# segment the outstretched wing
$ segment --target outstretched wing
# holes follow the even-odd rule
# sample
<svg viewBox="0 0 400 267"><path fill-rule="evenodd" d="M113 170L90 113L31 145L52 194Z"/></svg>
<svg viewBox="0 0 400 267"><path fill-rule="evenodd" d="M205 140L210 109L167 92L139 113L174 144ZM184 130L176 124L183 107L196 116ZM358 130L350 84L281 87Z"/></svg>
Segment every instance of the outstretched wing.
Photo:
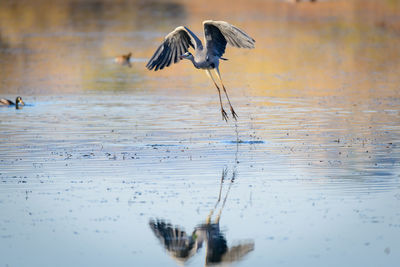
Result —
<svg viewBox="0 0 400 267"><path fill-rule="evenodd" d="M241 260L248 254L252 251L254 250L254 243L255 242L251 241L250 242L239 244L230 248L222 257L221 261L223 262L227 262L231 263L236 262Z"/></svg>
<svg viewBox="0 0 400 267"><path fill-rule="evenodd" d="M214 55L220 57L224 54L227 43L235 47L242 48L254 48L255 40L243 31L240 29L224 21L216 21L208 20L203 22L205 38L207 50Z"/></svg>
<svg viewBox="0 0 400 267"><path fill-rule="evenodd" d="M164 41L158 48L152 57L149 61L146 66L150 70L155 70L162 69L167 66L168 67L172 62L176 63L181 60L179 57L188 51L189 46L196 48L201 42L187 27L180 26L166 36Z"/></svg>
<svg viewBox="0 0 400 267"><path fill-rule="evenodd" d="M195 250L195 242L192 236L188 236L183 230L178 227L174 227L169 223L164 222L166 221L160 220L155 221L150 219L149 225L155 235L159 240L167 251L176 259L183 262L189 259L194 254Z"/></svg>

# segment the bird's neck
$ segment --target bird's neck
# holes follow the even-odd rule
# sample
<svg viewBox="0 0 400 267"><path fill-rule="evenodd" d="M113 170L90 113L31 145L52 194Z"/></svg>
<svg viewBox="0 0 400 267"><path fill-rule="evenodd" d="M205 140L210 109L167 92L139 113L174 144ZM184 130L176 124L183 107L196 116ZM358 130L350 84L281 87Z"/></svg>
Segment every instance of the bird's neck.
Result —
<svg viewBox="0 0 400 267"><path fill-rule="evenodd" d="M193 64L196 68L200 68L200 66L198 64L195 60L193 56L192 56L188 58Z"/></svg>

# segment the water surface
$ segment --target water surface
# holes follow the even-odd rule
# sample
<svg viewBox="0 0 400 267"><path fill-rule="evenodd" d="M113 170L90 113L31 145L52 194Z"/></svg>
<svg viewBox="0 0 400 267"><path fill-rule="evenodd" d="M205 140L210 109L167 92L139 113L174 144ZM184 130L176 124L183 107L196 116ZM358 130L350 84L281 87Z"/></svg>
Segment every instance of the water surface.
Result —
<svg viewBox="0 0 400 267"><path fill-rule="evenodd" d="M393 16L399 9L397 2L351 1L326 1L296 5L282 1L218 2L216 10L210 10L201 2L169 1L72 1L6 2L0 9L0 96L13 99L20 94L27 105L19 111L12 107L0 107L0 264L6 266L175 266L181 264L197 266L220 261L233 262L237 266L396 266L400 259L400 178L399 75L399 37ZM209 18L228 20L243 28L257 40L255 51L228 48L221 70L239 121L222 122L216 91L205 75L185 61L162 72L149 72L143 66L167 32L184 23L200 34L202 21ZM113 57L133 51L132 68L115 64ZM330 16L329 10L341 10Z"/></svg>

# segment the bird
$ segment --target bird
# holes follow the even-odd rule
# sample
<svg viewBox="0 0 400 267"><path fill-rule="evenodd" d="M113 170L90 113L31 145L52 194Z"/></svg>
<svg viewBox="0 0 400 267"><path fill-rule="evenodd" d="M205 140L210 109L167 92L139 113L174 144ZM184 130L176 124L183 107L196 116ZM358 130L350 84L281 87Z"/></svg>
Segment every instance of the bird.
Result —
<svg viewBox="0 0 400 267"><path fill-rule="evenodd" d="M157 71L169 66L173 63L177 63L183 59L190 60L195 68L204 70L216 87L218 92L222 118L223 120L228 121L228 117L223 107L220 88L213 77L211 71L214 70L217 77L222 86L229 105L232 116L237 121L237 115L232 106L226 89L222 81L219 69L219 60L228 60L222 57L228 44L234 47L251 49L255 47L255 40L242 30L235 26L225 21L204 20L203 23L205 46L201 41L187 26L179 26L171 32L167 34L163 42L158 48L148 62L146 66L149 70ZM191 46L194 50L194 55L188 50Z"/></svg>
<svg viewBox="0 0 400 267"><path fill-rule="evenodd" d="M119 64L122 65L128 65L126 66L131 67L130 59L132 55L132 54L130 51L129 53L125 55L121 55L114 58L114 61Z"/></svg>
<svg viewBox="0 0 400 267"><path fill-rule="evenodd" d="M240 261L254 249L254 242L251 240L241 240L240 243L229 247L225 236L223 232L220 228L219 222L207 222L196 226L191 235L186 233L183 227L179 226L175 226L162 219L155 220L151 219L149 225L154 234L171 257L183 266L187 262L197 253L198 253L205 243L206 249L205 262L205 266L215 266L216 264L227 265Z"/></svg>
<svg viewBox="0 0 400 267"><path fill-rule="evenodd" d="M10 100L6 99L0 99L0 105L3 106L14 106L17 108L15 109L20 109L20 106L26 105L25 104L20 96L19 96L17 97L16 98L15 103Z"/></svg>
<svg viewBox="0 0 400 267"><path fill-rule="evenodd" d="M224 198L219 211L214 221L212 221L212 217L215 211L221 202L222 196L223 185L227 175L227 169L223 169L221 178L218 198L214 206L211 210L204 223L197 225L191 234L186 233L182 226L174 226L163 219L150 220L149 225L154 234L170 255L174 259L182 266L197 253L205 243L206 249L205 262L205 266L214 266L219 263L227 265L234 262L242 260L248 254L255 249L253 240L242 240L239 244L229 247L225 236L220 227L220 220L230 189L236 178L236 172L234 171Z"/></svg>

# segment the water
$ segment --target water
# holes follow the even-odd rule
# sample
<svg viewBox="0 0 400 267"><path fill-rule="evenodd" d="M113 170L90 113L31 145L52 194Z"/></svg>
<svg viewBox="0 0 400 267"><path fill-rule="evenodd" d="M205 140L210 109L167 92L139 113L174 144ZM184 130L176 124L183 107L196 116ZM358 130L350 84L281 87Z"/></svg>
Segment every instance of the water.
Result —
<svg viewBox="0 0 400 267"><path fill-rule="evenodd" d="M6 2L0 9L0 96L13 99L20 94L27 105L21 110L10 107L0 107L0 266L174 266L182 264L197 266L218 261L233 262L235 266L397 266L400 259L400 176L399 79L396 71L399 67L397 27L389 15L399 10L398 4L377 4L373 1L323 2L297 5L276 1L240 1L234 4L221 4L225 9L211 11L200 2L92 1L39 1L40 4ZM202 19L225 18L243 28L257 40L256 49L251 51L228 48L221 72L239 119L237 124L222 122L216 90L204 74L191 68L187 61L160 72L149 72L143 67L165 34L178 25L186 24L200 34ZM133 51L132 68L115 64L113 57ZM342 10L341 14L333 17L323 12L334 9ZM174 230L182 238L170 238ZM211 242L221 250L211 250Z"/></svg>

